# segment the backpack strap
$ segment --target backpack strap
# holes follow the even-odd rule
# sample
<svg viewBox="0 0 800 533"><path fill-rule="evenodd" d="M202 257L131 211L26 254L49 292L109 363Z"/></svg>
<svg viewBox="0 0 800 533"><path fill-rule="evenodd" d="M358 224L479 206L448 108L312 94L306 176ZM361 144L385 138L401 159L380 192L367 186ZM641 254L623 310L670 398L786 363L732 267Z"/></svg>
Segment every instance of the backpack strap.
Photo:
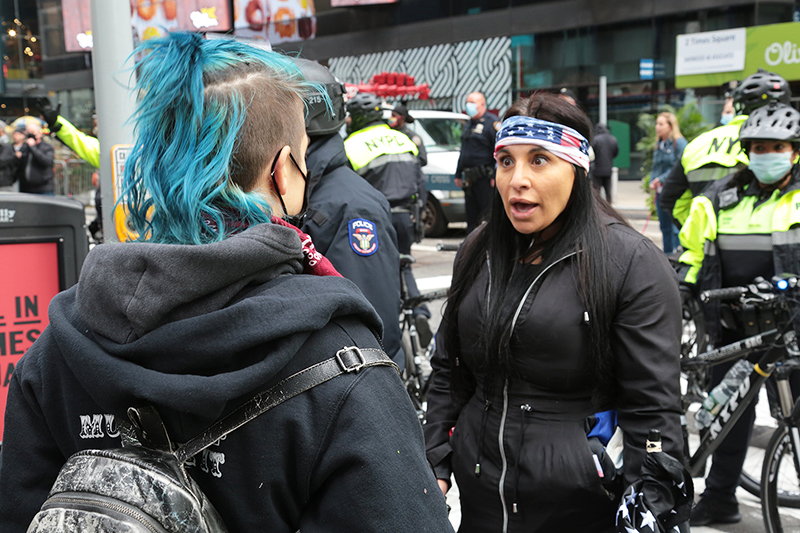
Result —
<svg viewBox="0 0 800 533"><path fill-rule="evenodd" d="M374 366L391 366L399 373L398 366L380 349L361 349L355 346L341 348L335 356L296 373L259 394L218 421L199 435L191 439L175 451L174 455L181 464L235 430L269 410L291 398L344 373L356 373L364 368Z"/></svg>

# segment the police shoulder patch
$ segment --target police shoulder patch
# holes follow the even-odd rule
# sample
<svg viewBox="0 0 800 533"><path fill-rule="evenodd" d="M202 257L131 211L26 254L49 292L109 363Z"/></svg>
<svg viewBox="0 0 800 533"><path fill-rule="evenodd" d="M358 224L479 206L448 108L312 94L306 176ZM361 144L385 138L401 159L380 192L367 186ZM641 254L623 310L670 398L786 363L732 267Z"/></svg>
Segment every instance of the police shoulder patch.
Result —
<svg viewBox="0 0 800 533"><path fill-rule="evenodd" d="M379 247L376 224L368 220L361 218L357 218L349 221L348 226L348 231L351 248L355 253L364 256L368 256L374 254Z"/></svg>

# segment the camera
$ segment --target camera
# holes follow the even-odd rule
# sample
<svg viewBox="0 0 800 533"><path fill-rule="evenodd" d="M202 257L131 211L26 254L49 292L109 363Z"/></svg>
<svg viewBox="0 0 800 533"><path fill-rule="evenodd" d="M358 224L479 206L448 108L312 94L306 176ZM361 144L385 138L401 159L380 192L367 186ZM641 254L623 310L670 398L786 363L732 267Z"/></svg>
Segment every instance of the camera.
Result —
<svg viewBox="0 0 800 533"><path fill-rule="evenodd" d="M36 135L32 133L28 133L26 138L29 139L36 139Z"/></svg>

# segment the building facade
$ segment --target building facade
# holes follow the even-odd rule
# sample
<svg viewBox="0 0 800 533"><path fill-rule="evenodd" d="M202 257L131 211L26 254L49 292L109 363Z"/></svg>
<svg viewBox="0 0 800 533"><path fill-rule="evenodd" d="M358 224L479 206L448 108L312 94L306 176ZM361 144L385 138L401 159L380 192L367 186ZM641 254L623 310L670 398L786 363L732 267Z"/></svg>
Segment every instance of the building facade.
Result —
<svg viewBox="0 0 800 533"><path fill-rule="evenodd" d="M682 34L792 22L800 5L794 0L400 0L390 3L339 7L343 0L297 0L315 15L295 26L309 29L295 42L273 43L274 48L322 62L345 81L358 84L383 71L402 71L431 86L431 100L410 103L410 107L462 111L466 94L479 89L487 95L488 107L501 113L519 96L539 90L571 89L594 122L599 118L599 78L605 76L608 83L608 118L614 132L620 136L624 154L621 177L637 178L641 155L635 149L637 141L646 134L636 126L640 113L655 112L666 103L678 107L695 99L707 122L717 122L725 93L722 86L686 87L675 83L676 37ZM25 0L2 0L4 30L16 27L13 4L25 5L26 40L18 47L7 37L1 101L14 106L14 114L0 108L0 118L8 118L23 111L22 96L44 94L61 103L65 115L84 127L89 126L93 101L90 53L65 51L61 0ZM271 22L290 28L293 21L279 21L276 14ZM800 96L800 81L792 79L792 89ZM234 12L247 3L242 0L233 0Z"/></svg>

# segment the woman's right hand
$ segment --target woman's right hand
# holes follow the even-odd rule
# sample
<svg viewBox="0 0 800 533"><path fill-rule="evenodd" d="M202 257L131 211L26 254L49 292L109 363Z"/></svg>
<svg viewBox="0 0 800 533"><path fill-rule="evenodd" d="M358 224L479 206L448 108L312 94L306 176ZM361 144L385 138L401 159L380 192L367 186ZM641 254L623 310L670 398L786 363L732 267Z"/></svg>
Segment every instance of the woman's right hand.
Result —
<svg viewBox="0 0 800 533"><path fill-rule="evenodd" d="M448 492L450 483L446 480L441 479L437 479L438 485L444 496Z"/></svg>
<svg viewBox="0 0 800 533"><path fill-rule="evenodd" d="M656 190L661 184L660 180L657 177L650 182L649 187L652 190Z"/></svg>

